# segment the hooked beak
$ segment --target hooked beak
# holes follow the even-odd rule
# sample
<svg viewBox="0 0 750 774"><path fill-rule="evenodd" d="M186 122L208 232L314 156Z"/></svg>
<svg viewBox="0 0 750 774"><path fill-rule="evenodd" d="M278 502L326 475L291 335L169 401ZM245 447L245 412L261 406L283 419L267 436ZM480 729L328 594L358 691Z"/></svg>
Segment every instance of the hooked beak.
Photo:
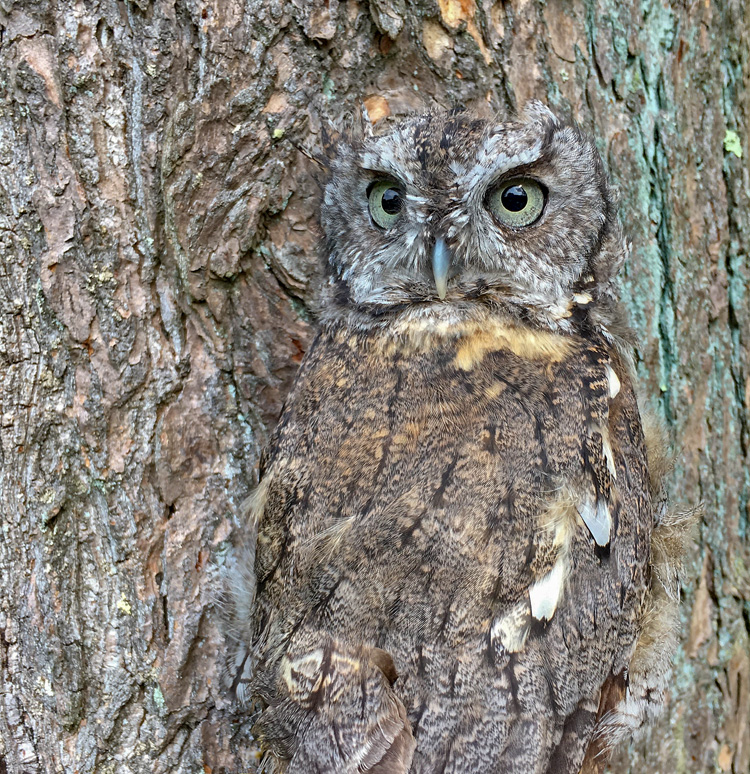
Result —
<svg viewBox="0 0 750 774"><path fill-rule="evenodd" d="M441 300L445 299L447 288L447 282L451 259L451 254L443 238L436 238L432 256L432 268L437 292L438 296Z"/></svg>

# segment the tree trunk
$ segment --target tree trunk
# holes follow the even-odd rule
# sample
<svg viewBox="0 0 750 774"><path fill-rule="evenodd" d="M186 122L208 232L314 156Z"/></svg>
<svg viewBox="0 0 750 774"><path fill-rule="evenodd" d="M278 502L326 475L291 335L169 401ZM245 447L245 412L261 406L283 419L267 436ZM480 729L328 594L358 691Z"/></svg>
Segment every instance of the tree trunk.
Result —
<svg viewBox="0 0 750 774"><path fill-rule="evenodd" d="M670 425L680 448L670 488L679 506L706 505L685 577L684 630L668 708L657 728L614 758L612 772L750 772L750 545L747 458L750 439L750 268L750 188L747 131L750 120L750 4L742 0L442 0L292 0L92 0L72 2L0 0L0 482L3 536L0 548L0 773L241 772L256 768L249 718L231 705L224 675L226 654L218 600L223 568L242 539L238 506L253 486L256 461L310 338L317 272L315 215L319 193L304 148L314 152L325 142L325 126L339 124L365 101L373 117L436 104L515 109L534 96L573 116L596 137L621 198L621 211L634 248L622 283L638 338L637 358L643 389Z"/></svg>

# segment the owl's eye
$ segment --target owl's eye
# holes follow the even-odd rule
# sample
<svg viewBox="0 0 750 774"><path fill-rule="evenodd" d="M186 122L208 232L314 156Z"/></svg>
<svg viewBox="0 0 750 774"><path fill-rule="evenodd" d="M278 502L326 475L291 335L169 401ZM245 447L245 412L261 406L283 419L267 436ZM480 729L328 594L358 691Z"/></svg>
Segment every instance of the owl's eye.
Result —
<svg viewBox="0 0 750 774"><path fill-rule="evenodd" d="M389 228L400 217L403 206L403 190L392 181L382 180L371 184L367 190L370 214L374 222L383 229Z"/></svg>
<svg viewBox="0 0 750 774"><path fill-rule="evenodd" d="M518 228L533 224L541 215L545 201L544 188L534 180L523 178L503 182L500 186L490 191L487 201L487 205L493 215L504 225Z"/></svg>

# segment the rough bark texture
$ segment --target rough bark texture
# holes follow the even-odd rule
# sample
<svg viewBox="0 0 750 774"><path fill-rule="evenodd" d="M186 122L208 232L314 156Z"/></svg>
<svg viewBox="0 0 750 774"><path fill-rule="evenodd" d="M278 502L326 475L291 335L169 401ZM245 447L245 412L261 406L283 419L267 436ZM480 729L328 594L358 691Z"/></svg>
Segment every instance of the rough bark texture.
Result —
<svg viewBox="0 0 750 774"><path fill-rule="evenodd" d="M225 650L215 599L224 562L238 539L238 507L253 483L256 461L311 335L318 191L302 148L317 149L327 126L366 102L373 116L437 103L516 107L535 96L574 116L595 135L621 196L623 217L634 244L623 285L637 333L641 381L682 446L671 485L676 501L687 507L705 501L705 512L685 579L684 633L668 709L657 729L615 757L612 772L748 772L750 768L750 547L747 459L750 441L750 183L747 134L750 117L750 4L741 0L442 0L293 0L91 0L67 3L0 0L0 483L3 534L0 543L0 772L253 772L256 761L247 719L231 707L222 675Z"/></svg>

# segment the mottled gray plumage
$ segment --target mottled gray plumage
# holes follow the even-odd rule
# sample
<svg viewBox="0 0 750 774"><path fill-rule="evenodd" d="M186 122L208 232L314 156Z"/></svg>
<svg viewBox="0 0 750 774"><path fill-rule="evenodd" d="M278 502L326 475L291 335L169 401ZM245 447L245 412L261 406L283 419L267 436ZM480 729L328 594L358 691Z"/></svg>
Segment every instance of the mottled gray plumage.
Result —
<svg viewBox="0 0 750 774"><path fill-rule="evenodd" d="M429 114L381 126L339 146L321 208L327 274L318 334L306 356L262 464L260 485L251 502L249 528L257 531L253 588L238 592L241 638L235 683L240 698L254 699L263 710L255 729L272 770L290 774L316 772L562 774L599 769L607 747L641 726L661 703L674 641L676 598L672 556L680 552L680 528L665 514L660 451L650 455L634 392L615 277L627 253L604 172L593 142L534 102L520 120L493 124L463 112Z"/></svg>

